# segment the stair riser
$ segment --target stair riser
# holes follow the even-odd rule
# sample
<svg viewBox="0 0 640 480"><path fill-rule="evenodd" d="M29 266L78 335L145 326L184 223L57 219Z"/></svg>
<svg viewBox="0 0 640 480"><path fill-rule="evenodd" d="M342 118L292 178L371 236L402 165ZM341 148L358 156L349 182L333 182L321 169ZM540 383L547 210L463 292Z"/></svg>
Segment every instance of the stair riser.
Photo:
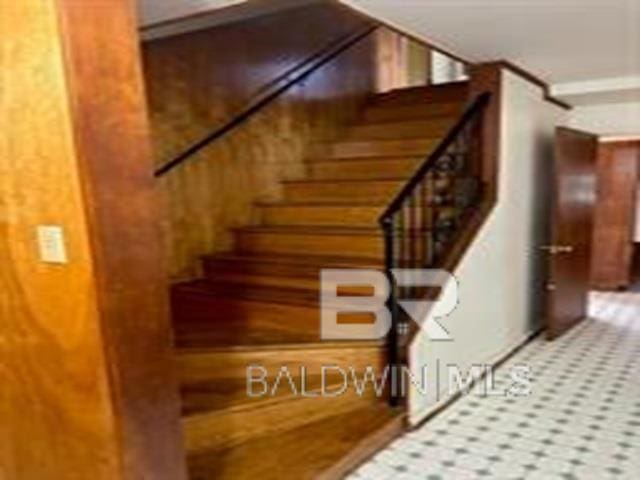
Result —
<svg viewBox="0 0 640 480"><path fill-rule="evenodd" d="M385 362L386 350L382 347L354 347L344 346L344 347L292 349L281 348L272 350L268 349L229 351L210 353L186 353L178 356L178 369L181 381L183 385L195 384L225 378L246 378L247 365L261 365L270 372L277 371L280 367L285 367L291 372L299 371L300 366L304 366L309 374L318 373L323 366L332 365L351 366L359 372L369 366L380 366Z"/></svg>
<svg viewBox="0 0 640 480"><path fill-rule="evenodd" d="M342 268L342 266L327 262L326 266L322 264L322 259L318 259L318 263L309 264L301 263L267 262L255 258L245 261L222 259L204 259L204 268L208 275L214 277L221 272L260 276L270 276L268 275L295 277L317 277L321 268ZM372 264L370 265L365 265L369 268L380 268L381 265ZM343 268L350 268L350 265L344 265Z"/></svg>
<svg viewBox="0 0 640 480"><path fill-rule="evenodd" d="M337 202L349 204L355 202L374 204L384 204L388 202L402 186L404 182L390 182L382 181L360 182L343 182L333 183L329 181L320 183L303 183L289 184L285 185L285 201L289 201L297 203L326 203Z"/></svg>
<svg viewBox="0 0 640 480"><path fill-rule="evenodd" d="M238 247L241 252L254 253L275 253L295 255L328 255L360 257L379 259L383 257L383 240L381 236L347 235L330 235L285 234L268 232L263 233L253 232L243 232L238 235Z"/></svg>
<svg viewBox="0 0 640 480"><path fill-rule="evenodd" d="M381 402L363 409L349 411L342 415L326 418L314 423L276 435L268 435L231 449L211 450L189 455L190 479L195 480L228 479L233 480L279 480L284 479L307 480L324 480L344 478L360 464L405 431L404 415L395 414Z"/></svg>
<svg viewBox="0 0 640 480"><path fill-rule="evenodd" d="M372 105L389 107L401 105L410 105L418 103L429 105L464 101L468 94L468 89L466 85L453 85L451 86L443 86L427 89L416 89L401 91L394 91L387 93L378 95L372 100Z"/></svg>
<svg viewBox="0 0 640 480"><path fill-rule="evenodd" d="M325 396L313 398L296 397L291 401L277 402L250 410L224 411L187 417L184 422L186 449L189 454L197 453L206 450L229 448L254 438L290 430L336 415L345 413L376 403L376 395L371 393L371 388L367 389L368 394L360 396L355 393L352 382L344 394L335 397ZM284 378L279 386L291 389ZM274 378L269 378L269 385L273 386Z"/></svg>
<svg viewBox="0 0 640 480"><path fill-rule="evenodd" d="M456 103L442 103L443 104L417 105L398 106L391 108L383 106L372 106L366 110L363 117L364 121L373 123L414 120L421 120L446 116L459 116L463 110L463 105Z"/></svg>
<svg viewBox="0 0 640 480"><path fill-rule="evenodd" d="M382 207L301 207L269 207L262 210L263 224L277 226L288 225L305 226L303 225L320 226L349 226L356 227L367 226L369 227L377 225L379 217L382 211Z"/></svg>
<svg viewBox="0 0 640 480"><path fill-rule="evenodd" d="M399 139L405 138L409 139L422 138L439 138L446 134L451 128L453 124L453 119L445 118L446 119L421 122L400 123L396 124L392 123L388 124L368 125L352 128L348 134L348 138L355 140L376 140Z"/></svg>
<svg viewBox="0 0 640 480"><path fill-rule="evenodd" d="M213 280L222 284L233 284L245 287L263 287L286 288L306 291L311 295L319 294L321 290L320 270L315 277L287 277L271 275L258 276L252 275L240 275L233 272L226 274L218 272L212 275L204 273ZM363 287L340 287L340 295L371 295L371 288Z"/></svg>
<svg viewBox="0 0 640 480"><path fill-rule="evenodd" d="M208 345L240 345L279 343L316 342L320 340L320 309L315 306L294 305L239 299L230 299L213 296L198 296L177 293L173 297L173 313L176 324L176 334L179 344L193 345L198 342ZM340 315L340 319L346 322L369 323L373 319L372 315L355 313Z"/></svg>
<svg viewBox="0 0 640 480"><path fill-rule="evenodd" d="M318 162L310 163L309 168L311 178L318 179L334 179L338 180L345 179L359 179L357 180L370 179L374 180L395 177L404 177L409 178L414 172L424 158L419 156L414 158L375 160L355 160L351 161L347 160L340 160L332 162Z"/></svg>
<svg viewBox="0 0 640 480"><path fill-rule="evenodd" d="M329 145L318 146L316 158L363 158L398 156L412 156L425 157L434 149L438 142L438 139L408 139L406 140L385 140L354 142L342 142Z"/></svg>
<svg viewBox="0 0 640 480"><path fill-rule="evenodd" d="M310 396L321 391L324 381L324 392L340 388L344 382L343 373L334 367L328 366L324 373L320 371L316 374L307 373L304 368L296 367L287 370L288 375L286 380L290 377L297 389L293 391L288 382L284 384L285 388L279 388L271 395L248 395L247 390L247 379L251 375L259 378L264 375L269 379L269 384L273 384L281 370L280 366L273 371L266 369L260 365L248 365L246 374L237 379L223 379L196 385L184 386L181 389L183 417L230 410L236 411L242 409L249 410L277 402L284 402L295 400L298 393L304 392ZM250 390L258 393L262 393L263 384L255 384L260 390ZM350 372L347 365L342 371ZM358 376L363 374L357 370Z"/></svg>

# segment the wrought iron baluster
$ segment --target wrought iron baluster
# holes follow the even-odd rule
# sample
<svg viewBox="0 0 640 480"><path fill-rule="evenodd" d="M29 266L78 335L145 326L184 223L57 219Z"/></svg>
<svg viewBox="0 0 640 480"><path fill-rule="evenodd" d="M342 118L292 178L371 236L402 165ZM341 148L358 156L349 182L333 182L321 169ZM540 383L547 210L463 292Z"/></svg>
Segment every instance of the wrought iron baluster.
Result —
<svg viewBox="0 0 640 480"><path fill-rule="evenodd" d="M410 294L413 299L423 290L399 288L392 275L392 269L399 267L407 268L436 267L442 260L448 246L455 238L469 209L477 207L481 193L482 163L482 121L484 109L489 102L490 94L486 93L479 96L465 112L460 120L401 190L382 215L380 221L384 235L385 270L391 286L391 293L387 302L392 320L392 328L387 338L389 351L389 364L399 374L400 367L404 366L407 332L406 316L399 307L399 299ZM397 389L398 384L392 384L390 401L393 406L400 405L402 392ZM395 380L402 383L401 375L395 375Z"/></svg>
<svg viewBox="0 0 640 480"><path fill-rule="evenodd" d="M391 316L391 327L387 336L388 362L389 401L391 406L395 407L399 405L401 400L397 387L397 382L393 370L397 369L400 363L399 350L399 330L398 326L399 318L399 313L397 285L391 271L395 268L398 256L397 248L399 243L397 238L396 219L395 215L384 220L382 225L384 237L385 263L385 271L390 287L390 293L386 303Z"/></svg>

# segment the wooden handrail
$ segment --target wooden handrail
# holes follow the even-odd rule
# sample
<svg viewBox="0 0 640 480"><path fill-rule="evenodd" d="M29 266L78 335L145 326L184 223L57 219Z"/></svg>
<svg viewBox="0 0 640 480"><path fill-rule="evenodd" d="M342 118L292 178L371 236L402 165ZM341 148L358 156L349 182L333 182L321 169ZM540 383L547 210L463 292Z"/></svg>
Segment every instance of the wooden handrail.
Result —
<svg viewBox="0 0 640 480"><path fill-rule="evenodd" d="M342 53L373 33L380 26L368 24L365 28L340 38L307 59L292 68L262 88L262 92L230 120L195 143L171 160L156 169L154 173L155 177L159 177L167 173L210 144L228 133L249 119L249 118L293 87L303 81L317 70L337 57Z"/></svg>

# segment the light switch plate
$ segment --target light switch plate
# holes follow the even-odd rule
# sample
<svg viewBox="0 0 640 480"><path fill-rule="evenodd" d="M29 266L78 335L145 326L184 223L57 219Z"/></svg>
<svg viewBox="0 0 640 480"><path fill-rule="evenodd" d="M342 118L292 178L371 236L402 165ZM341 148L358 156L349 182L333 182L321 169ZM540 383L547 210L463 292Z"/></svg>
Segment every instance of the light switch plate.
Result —
<svg viewBox="0 0 640 480"><path fill-rule="evenodd" d="M64 236L64 231L61 226L53 225L42 225L37 227L37 232L40 260L45 263L64 264L68 263L68 260Z"/></svg>

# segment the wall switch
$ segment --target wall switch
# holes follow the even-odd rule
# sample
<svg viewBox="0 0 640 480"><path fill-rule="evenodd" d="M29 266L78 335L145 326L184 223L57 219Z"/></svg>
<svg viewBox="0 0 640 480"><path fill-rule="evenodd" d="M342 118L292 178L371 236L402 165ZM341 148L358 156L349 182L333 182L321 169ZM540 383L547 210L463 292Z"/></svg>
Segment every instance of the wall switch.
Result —
<svg viewBox="0 0 640 480"><path fill-rule="evenodd" d="M37 227L37 232L39 251L41 261L47 263L64 264L68 263L67 253L66 251L63 228L61 226L49 225L42 225Z"/></svg>

